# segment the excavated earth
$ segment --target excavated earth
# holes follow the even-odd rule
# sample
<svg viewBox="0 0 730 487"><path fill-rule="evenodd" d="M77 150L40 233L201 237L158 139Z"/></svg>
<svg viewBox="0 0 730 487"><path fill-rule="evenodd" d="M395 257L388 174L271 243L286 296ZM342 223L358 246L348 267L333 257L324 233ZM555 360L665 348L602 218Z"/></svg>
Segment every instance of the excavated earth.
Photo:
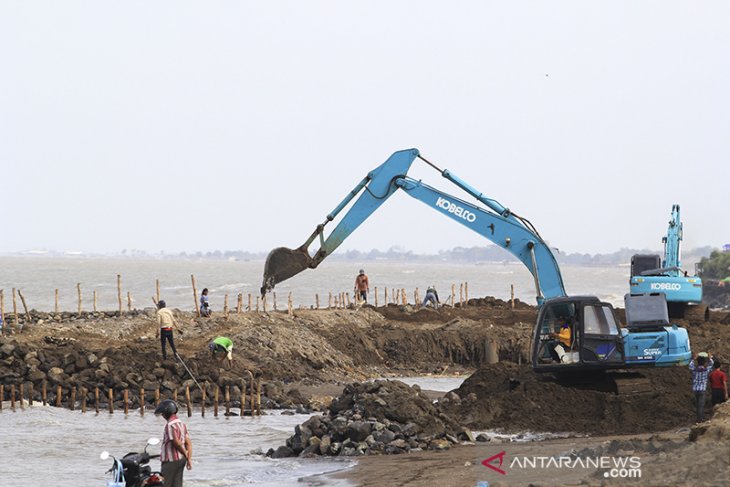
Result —
<svg viewBox="0 0 730 487"><path fill-rule="evenodd" d="M566 383L534 374L526 364L536 309L519 301L513 310L507 302L492 298L473 299L463 308L420 309L409 306L329 310L296 309L292 315L282 312L232 314L203 319L175 310L184 332L175 336L179 353L199 382L232 387L232 397L240 397L238 388L250 371L263 381L263 407L325 407L346 383L380 377L433 374L472 374L459 389L438 401L439 414L446 414L459 425L473 429L500 429L506 431L566 431L591 434L659 431L692 424L693 415L689 373L684 367L642 371L652 390L639 394L620 395L607 386ZM156 321L153 308L116 316L112 313L56 314L32 312L16 325L12 316L8 317L10 335L0 337L0 383L5 385L5 400L9 399L10 385L32 385L37 396L45 380L51 401L57 384L66 391L73 385L90 399L94 387L113 388L118 401L128 387L133 405L140 386L148 392L159 387L164 397L178 387L190 386L195 401L199 396L189 375L177 360L161 361L159 342L155 339ZM730 359L728 312L712 310L710 322L676 322L688 328L693 350L712 352L726 364ZM221 368L210 359L207 343L219 334L230 337L235 344L233 369ZM487 365L491 342L496 344L500 363ZM67 404L67 391L62 401Z"/></svg>

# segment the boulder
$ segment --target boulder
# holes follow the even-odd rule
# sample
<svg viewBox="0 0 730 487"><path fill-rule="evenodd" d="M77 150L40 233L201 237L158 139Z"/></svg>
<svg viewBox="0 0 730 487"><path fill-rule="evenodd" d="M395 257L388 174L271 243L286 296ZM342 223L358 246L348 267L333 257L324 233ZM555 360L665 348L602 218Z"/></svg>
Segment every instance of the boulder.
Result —
<svg viewBox="0 0 730 487"><path fill-rule="evenodd" d="M348 425L346 434L348 438L349 438L356 442L360 442L365 440L370 434L371 430L371 426L369 423L362 421L354 421Z"/></svg>

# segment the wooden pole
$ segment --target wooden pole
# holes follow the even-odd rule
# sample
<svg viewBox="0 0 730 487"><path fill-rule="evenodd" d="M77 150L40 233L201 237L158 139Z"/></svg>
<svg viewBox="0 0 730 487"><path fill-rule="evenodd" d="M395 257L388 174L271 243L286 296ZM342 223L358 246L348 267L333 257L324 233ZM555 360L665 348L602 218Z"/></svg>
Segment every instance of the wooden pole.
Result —
<svg viewBox="0 0 730 487"><path fill-rule="evenodd" d="M248 311L251 312L252 310L252 297L251 293L248 293Z"/></svg>
<svg viewBox="0 0 730 487"><path fill-rule="evenodd" d="M7 324L5 320L4 305L4 292L1 288L0 291L0 323L2 335L5 335L6 333ZM0 397L0 404L2 401L2 397Z"/></svg>
<svg viewBox="0 0 730 487"><path fill-rule="evenodd" d="M263 296L262 299L262 308L264 313L268 312L267 311L267 303L266 296Z"/></svg>
<svg viewBox="0 0 730 487"><path fill-rule="evenodd" d="M16 393L15 384L12 384L11 387L11 410L14 411L15 411L15 407Z"/></svg>
<svg viewBox="0 0 730 487"><path fill-rule="evenodd" d="M15 326L16 330L18 329L19 325L19 320L17 311L16 290L14 287L12 290L12 294L13 310Z"/></svg>
<svg viewBox="0 0 730 487"><path fill-rule="evenodd" d="M24 405L23 401L24 397L24 384L21 382L19 385L19 402L21 410L24 409Z"/></svg>
<svg viewBox="0 0 730 487"><path fill-rule="evenodd" d="M159 279L156 279L156 302L159 302L160 298L160 284Z"/></svg>
<svg viewBox="0 0 730 487"><path fill-rule="evenodd" d="M117 273L117 280L118 302L118 307L119 315L121 316L123 310L122 297L122 290L121 275Z"/></svg>
<svg viewBox="0 0 730 487"><path fill-rule="evenodd" d="M2 411L2 404L4 400L4 384L1 384L0 382L0 411Z"/></svg>
<svg viewBox="0 0 730 487"><path fill-rule="evenodd" d="M108 403L109 413L113 415L114 405L114 398L113 389L109 387L108 394Z"/></svg>
<svg viewBox="0 0 730 487"><path fill-rule="evenodd" d="M190 390L188 385L186 385L185 392L186 401L187 409L187 413L188 417L192 417L192 404L191 399Z"/></svg>
<svg viewBox="0 0 730 487"><path fill-rule="evenodd" d="M408 304L407 299L407 294L405 288L402 288L401 292L402 302L402 303L404 306Z"/></svg>
<svg viewBox="0 0 730 487"><path fill-rule="evenodd" d="M20 289L18 289L18 294L21 300L22 306L23 304L24 312L28 323L29 325L31 321L31 317L28 310L25 299Z"/></svg>
<svg viewBox="0 0 730 487"><path fill-rule="evenodd" d="M459 290L459 303L463 308L463 289L464 291L463 283L460 283Z"/></svg>
<svg viewBox="0 0 730 487"><path fill-rule="evenodd" d="M455 307L455 284L452 283L451 288L451 305Z"/></svg>
<svg viewBox="0 0 730 487"><path fill-rule="evenodd" d="M214 411L214 417L217 417L218 415L219 394L219 388L217 384L215 385L214 396L214 405L213 403Z"/></svg>
<svg viewBox="0 0 730 487"><path fill-rule="evenodd" d="M32 407L33 405L34 388L32 382L29 383L28 392L28 398L29 406ZM0 399L2 397L1 393L0 395Z"/></svg>
<svg viewBox="0 0 730 487"><path fill-rule="evenodd" d="M249 401L251 409L251 415L254 416L255 412L254 413L255 408L254 391L255 388L254 379L253 375L251 371L247 371L249 376L250 386L250 401Z"/></svg>
<svg viewBox="0 0 730 487"><path fill-rule="evenodd" d="M195 278L193 274L191 274L192 290L193 290L194 302L195 306L196 314L199 318L201 316L200 307L198 300L197 290L195 280Z"/></svg>
<svg viewBox="0 0 730 487"><path fill-rule="evenodd" d="M84 386L81 391L82 395L81 404L81 409L82 413L86 413L87 407L87 397L88 391Z"/></svg>
<svg viewBox="0 0 730 487"><path fill-rule="evenodd" d="M276 292L273 292L273 310L276 311L277 311L277 305Z"/></svg>
<svg viewBox="0 0 730 487"><path fill-rule="evenodd" d="M154 399L155 401L155 407L157 407L159 405L160 401L160 392L159 387L155 389Z"/></svg>
<svg viewBox="0 0 730 487"><path fill-rule="evenodd" d="M56 392L56 397L55 404L56 408L61 406L62 398L62 389L61 385L57 385Z"/></svg>
<svg viewBox="0 0 730 487"><path fill-rule="evenodd" d="M226 385L225 394L225 408L226 412L225 414L227 417L230 416L230 385Z"/></svg>
<svg viewBox="0 0 730 487"><path fill-rule="evenodd" d="M127 293L127 297L128 311L132 312L132 298L131 293L129 290Z"/></svg>
<svg viewBox="0 0 730 487"><path fill-rule="evenodd" d="M82 310L82 294L80 284L81 283L77 283L77 308L78 314L81 314Z"/></svg>
<svg viewBox="0 0 730 487"><path fill-rule="evenodd" d="M123 392L124 413L126 415L128 415L128 390L126 387Z"/></svg>
<svg viewBox="0 0 730 487"><path fill-rule="evenodd" d="M468 283L469 282L465 282L464 286L465 290L465 305L468 305L469 298Z"/></svg>
<svg viewBox="0 0 730 487"><path fill-rule="evenodd" d="M176 402L177 402L178 389L176 386L173 391L173 401Z"/></svg>
<svg viewBox="0 0 730 487"><path fill-rule="evenodd" d="M292 294L293 293L289 292L288 297L288 313L290 316L293 315L292 295Z"/></svg>
<svg viewBox="0 0 730 487"><path fill-rule="evenodd" d="M140 416L144 416L145 408L145 392L143 388L140 388L139 397Z"/></svg>
<svg viewBox="0 0 730 487"><path fill-rule="evenodd" d="M75 411L76 391L76 387L72 385L69 407L71 411Z"/></svg>
<svg viewBox="0 0 730 487"><path fill-rule="evenodd" d="M241 406L240 416L243 418L245 413L246 392L246 383L245 379L242 379L241 392L240 400Z"/></svg>
<svg viewBox="0 0 730 487"><path fill-rule="evenodd" d="M260 416L261 414L261 381L259 378L257 381L257 390L256 405L257 415Z"/></svg>
<svg viewBox="0 0 730 487"><path fill-rule="evenodd" d="M511 309L514 309L514 284L511 284L510 287L511 288L510 292L511 298L510 297L511 305Z"/></svg>
<svg viewBox="0 0 730 487"><path fill-rule="evenodd" d="M256 296L255 307L255 312L258 313L259 311L259 305L260 297L258 296Z"/></svg>
<svg viewBox="0 0 730 487"><path fill-rule="evenodd" d="M100 408L100 392L98 387L96 387L95 390L95 410L96 414L99 414Z"/></svg>
<svg viewBox="0 0 730 487"><path fill-rule="evenodd" d="M203 387L201 391L201 417L205 417L206 396L206 394L208 386L208 382L206 381L203 385Z"/></svg>
<svg viewBox="0 0 730 487"><path fill-rule="evenodd" d="M320 304L319 293L315 294L315 309L320 309Z"/></svg>
<svg viewBox="0 0 730 487"><path fill-rule="evenodd" d="M421 303L419 289L417 286L414 291L414 305L418 305Z"/></svg>
<svg viewBox="0 0 730 487"><path fill-rule="evenodd" d="M384 306L387 306L388 302L388 289L386 286L384 289Z"/></svg>
<svg viewBox="0 0 730 487"><path fill-rule="evenodd" d="M350 307L350 303L349 292L345 292L344 294L345 294L347 306L348 308Z"/></svg>
<svg viewBox="0 0 730 487"><path fill-rule="evenodd" d="M93 312L96 313L97 311L97 291L95 290L93 290Z"/></svg>
<svg viewBox="0 0 730 487"><path fill-rule="evenodd" d="M42 383L42 405L45 406L47 405L47 382L44 380Z"/></svg>
<svg viewBox="0 0 730 487"><path fill-rule="evenodd" d="M237 311L236 309L237 314L241 314L243 305L243 294L241 293L239 293L237 297Z"/></svg>
<svg viewBox="0 0 730 487"><path fill-rule="evenodd" d="M55 300L54 311L55 313L59 313L59 290L57 289L55 289Z"/></svg>
<svg viewBox="0 0 730 487"><path fill-rule="evenodd" d="M333 301L332 292L329 292L328 305L328 309L331 309L333 305Z"/></svg>

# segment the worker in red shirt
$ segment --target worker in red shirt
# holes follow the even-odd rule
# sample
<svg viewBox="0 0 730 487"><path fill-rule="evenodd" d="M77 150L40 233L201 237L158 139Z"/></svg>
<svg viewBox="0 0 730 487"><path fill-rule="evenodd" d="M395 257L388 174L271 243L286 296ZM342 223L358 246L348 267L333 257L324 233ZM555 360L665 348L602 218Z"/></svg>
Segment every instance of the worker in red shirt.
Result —
<svg viewBox="0 0 730 487"><path fill-rule="evenodd" d="M715 359L712 372L709 373L708 379L711 387L712 395L711 394L712 401L712 405L720 404L728 399L727 376L720 368L720 360Z"/></svg>

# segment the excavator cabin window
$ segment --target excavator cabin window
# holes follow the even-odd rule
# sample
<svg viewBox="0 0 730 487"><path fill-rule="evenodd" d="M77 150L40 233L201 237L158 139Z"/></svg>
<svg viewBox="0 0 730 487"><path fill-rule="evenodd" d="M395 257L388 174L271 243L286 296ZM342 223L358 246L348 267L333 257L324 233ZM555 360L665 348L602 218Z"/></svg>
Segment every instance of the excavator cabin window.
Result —
<svg viewBox="0 0 730 487"><path fill-rule="evenodd" d="M577 335L576 318L577 314L575 303L554 303L545 310L541 325L540 342L538 354L541 363L554 363L563 364L572 363L572 352L577 349Z"/></svg>

